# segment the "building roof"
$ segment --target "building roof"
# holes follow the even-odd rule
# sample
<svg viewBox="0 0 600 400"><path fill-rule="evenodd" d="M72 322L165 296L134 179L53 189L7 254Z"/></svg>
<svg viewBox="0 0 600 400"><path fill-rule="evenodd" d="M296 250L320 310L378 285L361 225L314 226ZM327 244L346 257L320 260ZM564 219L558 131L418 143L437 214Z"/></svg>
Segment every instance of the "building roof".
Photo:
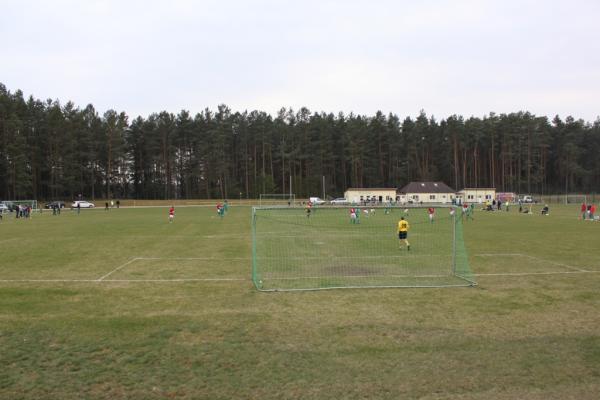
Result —
<svg viewBox="0 0 600 400"><path fill-rule="evenodd" d="M347 191L395 191L398 189L394 188L348 188Z"/></svg>
<svg viewBox="0 0 600 400"><path fill-rule="evenodd" d="M411 182L398 191L401 193L455 193L455 190L451 188L443 182Z"/></svg>

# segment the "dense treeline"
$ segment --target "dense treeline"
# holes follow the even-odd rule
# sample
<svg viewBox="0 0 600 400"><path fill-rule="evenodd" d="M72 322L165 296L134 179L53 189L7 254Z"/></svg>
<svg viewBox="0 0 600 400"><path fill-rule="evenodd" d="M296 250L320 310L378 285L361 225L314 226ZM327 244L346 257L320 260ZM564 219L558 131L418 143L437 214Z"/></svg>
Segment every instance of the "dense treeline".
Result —
<svg viewBox="0 0 600 400"><path fill-rule="evenodd" d="M596 192L600 181L600 119L591 124L581 120L539 117L526 112L488 116L481 118L454 116L438 121L423 112L415 119L377 113L373 116L315 113L303 108L296 112L283 108L275 117L260 111L234 112L222 104L215 112L207 109L195 115L183 110L178 115L162 112L130 120L125 113L110 110L101 115L90 105L82 109L69 102L63 105L56 101L24 98L21 91L10 92L0 83L0 199L69 199L81 194L87 198L127 198L150 199L183 198L255 198L261 193L287 193L291 189L298 196L321 195L324 175L326 194L340 196L347 187L400 187L412 180L441 180L458 190L464 187L495 187L501 191L545 193Z"/></svg>

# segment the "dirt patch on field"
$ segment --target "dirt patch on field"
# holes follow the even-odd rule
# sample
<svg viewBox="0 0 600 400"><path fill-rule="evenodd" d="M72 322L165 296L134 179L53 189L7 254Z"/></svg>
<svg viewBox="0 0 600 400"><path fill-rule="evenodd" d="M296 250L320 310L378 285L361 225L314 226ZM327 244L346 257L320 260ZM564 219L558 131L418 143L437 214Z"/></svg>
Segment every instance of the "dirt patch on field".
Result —
<svg viewBox="0 0 600 400"><path fill-rule="evenodd" d="M329 267L325 270L333 275L346 276L354 276L377 275L382 275L382 271L381 268L373 267L356 266L344 265L335 266Z"/></svg>

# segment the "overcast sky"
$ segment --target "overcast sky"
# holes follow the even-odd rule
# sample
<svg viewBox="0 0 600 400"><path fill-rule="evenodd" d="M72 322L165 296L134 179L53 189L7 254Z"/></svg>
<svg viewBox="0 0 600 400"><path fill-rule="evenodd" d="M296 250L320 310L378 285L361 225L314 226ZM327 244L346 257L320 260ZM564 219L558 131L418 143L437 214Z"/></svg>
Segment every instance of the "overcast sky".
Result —
<svg viewBox="0 0 600 400"><path fill-rule="evenodd" d="M28 96L72 101L81 108L91 102L100 113L112 107L133 117L165 110L176 113L185 108L193 113L225 103L235 111L259 109L274 114L282 107L307 107L312 111L356 113L371 115L378 110L404 116L416 116L420 109L441 119L453 114L482 116L490 112L505 113L526 110L538 115L582 118L592 123L600 114L600 0L531 1L521 0L475 1L345 1L339 0L283 1L222 0L214 1L25 1L0 0L0 80L11 92L20 89Z"/></svg>

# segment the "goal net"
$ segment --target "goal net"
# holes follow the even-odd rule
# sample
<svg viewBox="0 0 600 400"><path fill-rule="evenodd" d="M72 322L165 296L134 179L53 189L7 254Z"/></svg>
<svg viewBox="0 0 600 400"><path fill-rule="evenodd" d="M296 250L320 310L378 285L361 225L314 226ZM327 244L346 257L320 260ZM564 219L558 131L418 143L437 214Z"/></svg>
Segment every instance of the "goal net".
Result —
<svg viewBox="0 0 600 400"><path fill-rule="evenodd" d="M260 194L259 199L259 207L272 206L295 206L295 194Z"/></svg>
<svg viewBox="0 0 600 400"><path fill-rule="evenodd" d="M351 218L350 207L335 207L321 208L318 213L309 212L304 208L283 208L255 207L252 214L253 260L252 280L257 289L264 291L307 290L342 288L471 286L475 284L469 265L463 238L463 225L460 211L450 212L451 208L438 208L432 223L429 218L427 208L414 207L409 209L384 207L377 208L363 207L358 210L358 219ZM397 229L399 218L403 216L410 226L407 239L410 244L410 251L399 241Z"/></svg>
<svg viewBox="0 0 600 400"><path fill-rule="evenodd" d="M37 200L7 200L2 202L6 204L9 209L12 210L16 209L17 206L26 206L30 207L34 210L38 210L38 204Z"/></svg>
<svg viewBox="0 0 600 400"><path fill-rule="evenodd" d="M587 196L583 194L569 194L565 196L565 204L579 204L586 203L587 205Z"/></svg>

